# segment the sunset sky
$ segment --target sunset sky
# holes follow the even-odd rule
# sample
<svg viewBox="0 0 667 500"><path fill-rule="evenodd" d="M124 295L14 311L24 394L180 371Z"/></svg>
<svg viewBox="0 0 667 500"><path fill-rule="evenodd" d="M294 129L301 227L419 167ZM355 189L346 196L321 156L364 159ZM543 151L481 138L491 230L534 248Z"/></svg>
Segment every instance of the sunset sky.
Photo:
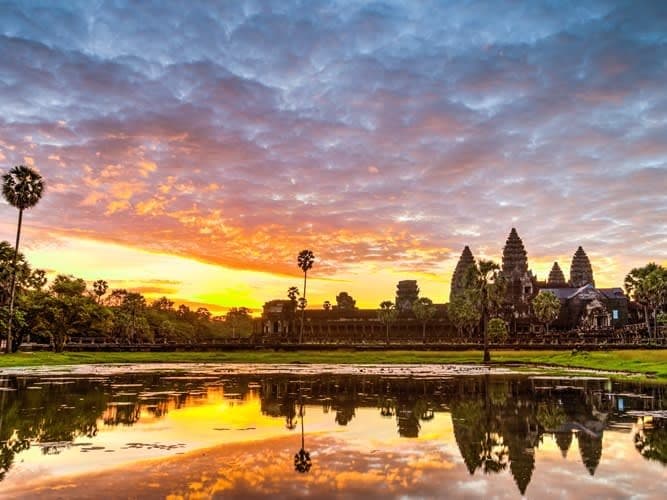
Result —
<svg viewBox="0 0 667 500"><path fill-rule="evenodd" d="M308 286L310 306L317 307L345 289L365 308L393 298L398 279L417 279L423 294L438 302L447 301L451 274L465 244L476 254L498 260L510 229L516 227L525 244L531 268L542 280L555 259L568 276L573 251L581 244L592 261L598 286L620 286L627 271L650 261L667 263L667 1L367 2L356 1L98 2L0 2L0 171L21 163L38 168L48 185L43 200L24 216L23 250L34 266L91 280L106 279L113 288L127 288L221 311L230 306L260 307L267 299L284 298L289 285L303 286L295 256L306 247L317 255ZM0 238L14 242L17 211L0 202Z"/></svg>

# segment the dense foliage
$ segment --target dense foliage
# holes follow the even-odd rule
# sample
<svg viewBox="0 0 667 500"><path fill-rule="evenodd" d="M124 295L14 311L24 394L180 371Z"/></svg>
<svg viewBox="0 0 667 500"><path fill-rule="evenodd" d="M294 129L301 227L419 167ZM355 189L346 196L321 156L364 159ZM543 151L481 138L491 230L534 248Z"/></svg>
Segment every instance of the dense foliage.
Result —
<svg viewBox="0 0 667 500"><path fill-rule="evenodd" d="M252 320L249 309L243 307L230 309L225 316L213 316L207 308L192 309L184 304L177 306L169 298L163 297L149 303L144 296L131 290L119 289L110 290L105 280L97 280L89 286L84 280L72 276L58 275L48 286L44 271L32 269L19 252L16 267L16 280L17 298L13 313L13 322L15 330L13 351L25 341L48 343L60 353L68 342L91 341L127 344L144 343L183 343L209 341L232 337L237 338L250 336L252 332ZM8 322L11 281L11 268L14 250L8 242L0 242L0 328L5 330Z"/></svg>

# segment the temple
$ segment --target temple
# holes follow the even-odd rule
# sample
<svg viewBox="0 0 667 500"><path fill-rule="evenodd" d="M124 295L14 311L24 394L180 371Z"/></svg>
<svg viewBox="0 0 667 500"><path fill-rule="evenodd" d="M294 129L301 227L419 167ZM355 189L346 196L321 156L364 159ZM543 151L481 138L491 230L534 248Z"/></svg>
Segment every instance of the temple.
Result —
<svg viewBox="0 0 667 500"><path fill-rule="evenodd" d="M628 323L628 299L621 288L596 288L592 264L581 245L574 252L569 270L569 280L558 262L554 262L546 280L540 281L530 268L527 250L516 229L512 228L503 247L499 277L505 287L504 298L496 313L507 321L513 341L522 341L521 334L539 333L545 326L535 318L532 304L537 294L549 292L556 296L561 304L558 316L550 325L554 330L573 332L600 331L622 328ZM321 310L307 309L305 313L304 339L314 342L387 342L387 329L378 319L377 309L358 309L354 300L346 291L336 295L336 305ZM394 342L414 342L416 338L426 342L465 342L464 332L453 324L448 304L437 304L435 313L423 330L412 310L412 305L419 297L420 291L416 280L400 280L395 289L395 303L398 315L391 325L389 336ZM300 319L296 313L296 300L273 300L265 303L262 318L256 329L263 342L295 342L297 327ZM471 268L477 264L470 246L465 246L452 274L450 294L450 303L463 296ZM469 339L476 326L467 334Z"/></svg>
<svg viewBox="0 0 667 500"><path fill-rule="evenodd" d="M501 275L507 282L506 311L514 315L520 325L535 327L535 323L532 319L531 301L540 293L551 292L560 300L561 308L558 318L552 323L555 329L596 329L608 327L621 327L627 323L628 313L628 300L621 288L596 288L591 262L581 245L576 249L571 262L569 282L565 280L565 276L558 262L554 262L546 282L538 281L534 274L529 270L527 253L523 243L515 228L512 228L503 250Z"/></svg>

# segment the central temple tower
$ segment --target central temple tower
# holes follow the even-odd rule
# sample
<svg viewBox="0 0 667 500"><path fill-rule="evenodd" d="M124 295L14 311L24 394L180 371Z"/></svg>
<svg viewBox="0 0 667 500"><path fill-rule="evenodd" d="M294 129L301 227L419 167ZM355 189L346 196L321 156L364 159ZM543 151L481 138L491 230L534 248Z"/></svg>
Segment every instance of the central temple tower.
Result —
<svg viewBox="0 0 667 500"><path fill-rule="evenodd" d="M512 228L503 249L501 275L507 285L506 299L507 305L520 314L528 314L530 302L535 294L536 288L536 279L528 267L527 253L523 243L515 228Z"/></svg>

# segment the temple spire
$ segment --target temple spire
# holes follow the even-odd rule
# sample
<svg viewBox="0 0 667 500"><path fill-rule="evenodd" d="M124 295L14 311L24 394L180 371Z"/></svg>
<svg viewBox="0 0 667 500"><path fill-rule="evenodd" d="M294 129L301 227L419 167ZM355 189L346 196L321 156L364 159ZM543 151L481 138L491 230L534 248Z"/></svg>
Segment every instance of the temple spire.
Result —
<svg viewBox="0 0 667 500"><path fill-rule="evenodd" d="M510 277L514 272L518 272L519 275L523 275L528 272L527 252L526 251L524 245L515 228L512 228L503 250L502 263L502 272L506 277Z"/></svg>
<svg viewBox="0 0 667 500"><path fill-rule="evenodd" d="M553 266L549 274L548 281L548 286L557 285L566 285L566 282L564 274L559 265L558 262L554 262Z"/></svg>
<svg viewBox="0 0 667 500"><path fill-rule="evenodd" d="M570 272L570 285L574 287L581 287L587 284L595 285L591 263L583 248L579 246L573 257Z"/></svg>
<svg viewBox="0 0 667 500"><path fill-rule="evenodd" d="M465 280L467 272L470 267L475 265L475 259L468 246L465 246L457 264L452 277L450 297L450 301L465 289Z"/></svg>

